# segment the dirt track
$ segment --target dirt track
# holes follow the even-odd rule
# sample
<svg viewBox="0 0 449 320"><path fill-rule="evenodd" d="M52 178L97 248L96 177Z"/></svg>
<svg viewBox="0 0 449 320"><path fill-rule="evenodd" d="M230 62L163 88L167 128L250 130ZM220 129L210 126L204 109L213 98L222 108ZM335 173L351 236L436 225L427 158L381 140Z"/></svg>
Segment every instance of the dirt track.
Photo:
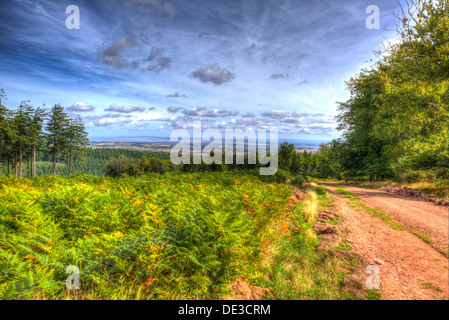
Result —
<svg viewBox="0 0 449 320"><path fill-rule="evenodd" d="M378 218L363 210L357 210L349 205L348 199L336 191L334 186L325 186L336 195L340 214L344 220L344 227L349 231L348 239L353 245L353 249L369 263L378 266L380 270L380 293L383 299L449 299L448 259L434 248L409 231L403 230L395 230ZM425 232L439 245L448 246L448 207L440 207L427 202L404 199L382 192L349 186L340 186L356 195L367 204L388 214L397 221L406 226L418 231Z"/></svg>
<svg viewBox="0 0 449 320"><path fill-rule="evenodd" d="M440 206L430 202L402 198L388 193L376 190L368 189L345 185L340 186L359 197L363 202L372 207L380 210L386 213L401 224L413 230L426 235L432 240L432 246L448 253L449 237L449 214L448 207L444 206Z"/></svg>

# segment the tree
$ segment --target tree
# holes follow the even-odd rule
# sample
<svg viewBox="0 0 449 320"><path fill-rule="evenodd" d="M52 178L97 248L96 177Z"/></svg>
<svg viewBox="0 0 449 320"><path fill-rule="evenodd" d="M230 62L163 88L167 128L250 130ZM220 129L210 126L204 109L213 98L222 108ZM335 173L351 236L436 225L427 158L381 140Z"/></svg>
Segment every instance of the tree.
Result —
<svg viewBox="0 0 449 320"><path fill-rule="evenodd" d="M37 108L32 116L31 115L28 131L29 144L30 148L31 166L30 175L34 177L36 174L36 152L43 144L45 138L42 131L43 125L46 115L45 110L41 109L42 108Z"/></svg>
<svg viewBox="0 0 449 320"><path fill-rule="evenodd" d="M341 163L347 175L353 177L359 175L370 175L372 179L376 175L380 176L388 173L390 161L386 154L382 152L394 143L394 137L387 139L381 136L375 136L373 129L375 120L378 112L378 107L381 102L379 96L383 93L382 88L381 71L376 69L371 70L362 70L356 77L352 78L346 83L351 95L349 100L345 102L339 103L338 109L340 113L337 117L339 123L338 130L343 130L344 145L346 146L345 155L341 157ZM380 162L378 160L382 158Z"/></svg>
<svg viewBox="0 0 449 320"><path fill-rule="evenodd" d="M27 147L30 142L31 126L31 115L33 112L33 108L26 103L30 101L23 101L14 115L11 125L11 135L13 143L16 144L17 153L15 157L16 161L15 162L17 165L17 159L19 163L18 176L22 177L23 171L23 153Z"/></svg>
<svg viewBox="0 0 449 320"><path fill-rule="evenodd" d="M88 134L85 130L85 126L84 126L83 122L79 116L70 119L67 129L67 141L68 155L69 173L69 177L72 172L72 151L80 151L84 150L89 143L88 137L87 139Z"/></svg>
<svg viewBox="0 0 449 320"><path fill-rule="evenodd" d="M0 89L0 161L2 160L3 156L4 149L6 145L8 136L9 120L9 110L4 104L4 100L7 100L6 95L3 89ZM9 170L9 165L8 168Z"/></svg>
<svg viewBox="0 0 449 320"><path fill-rule="evenodd" d="M316 154L320 158L321 164L320 166L319 177L324 178L330 177L340 179L342 178L343 168L341 164L341 158L344 153L345 149L344 142L340 139L333 139L330 143L326 144L321 144Z"/></svg>
<svg viewBox="0 0 449 320"><path fill-rule="evenodd" d="M294 153L295 153L295 149L293 144L289 144L288 142L285 142L280 146L278 155L279 159L279 168L285 170L290 170Z"/></svg>
<svg viewBox="0 0 449 320"><path fill-rule="evenodd" d="M112 158L106 162L106 165L104 170L106 175L113 177L118 177L120 176L127 171L128 166L129 162L130 159L126 157L126 156L122 154L117 158Z"/></svg>
<svg viewBox="0 0 449 320"><path fill-rule="evenodd" d="M293 155L290 170L290 172L294 174L303 174L304 171L303 154L298 152L295 152Z"/></svg>
<svg viewBox="0 0 449 320"><path fill-rule="evenodd" d="M347 83L351 95L349 100L339 104L338 129L344 131L340 149L341 153L339 160L346 176L369 175L371 180L377 177L393 176L394 170L397 175L407 170L449 168L449 1L406 0L406 7L402 9L397 30L400 40L398 44L388 46L379 54L386 53L371 69L364 69Z"/></svg>
<svg viewBox="0 0 449 320"><path fill-rule="evenodd" d="M407 7L403 8L399 18L398 32L401 42L389 50L389 55L385 56L380 65L389 67L383 69L382 76L383 93L379 96L380 102L374 123L373 132L375 136L395 140L394 144L388 151L388 155L395 158L394 168L399 170L447 167L449 163L449 23L449 4L448 0L440 1L407 0Z"/></svg>

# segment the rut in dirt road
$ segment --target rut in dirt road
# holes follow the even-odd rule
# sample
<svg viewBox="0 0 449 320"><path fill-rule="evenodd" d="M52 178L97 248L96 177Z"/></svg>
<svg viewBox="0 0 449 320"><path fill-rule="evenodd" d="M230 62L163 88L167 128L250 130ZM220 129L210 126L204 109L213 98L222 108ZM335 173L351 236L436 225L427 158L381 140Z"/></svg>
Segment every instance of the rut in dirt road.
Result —
<svg viewBox="0 0 449 320"><path fill-rule="evenodd" d="M343 219L343 226L348 232L347 238L353 245L352 250L362 257L367 263L377 265L380 270L380 293L383 299L448 299L449 295L448 288L448 259L434 248L407 230L398 230L394 229L380 219L375 217L370 213L350 205L350 200L338 192L335 187L325 186L336 196L339 213ZM347 189L353 193L354 189L348 187ZM389 204L383 203L384 208ZM374 195L371 199L377 199ZM427 203L420 207L426 207ZM391 213L387 209L385 213Z"/></svg>
<svg viewBox="0 0 449 320"><path fill-rule="evenodd" d="M447 206L442 206L429 202L402 198L385 192L346 185L338 185L352 193L358 197L365 203L370 206L386 213L392 218L404 226L420 233L424 234L431 239L433 247L443 252L448 253L449 237L449 211Z"/></svg>

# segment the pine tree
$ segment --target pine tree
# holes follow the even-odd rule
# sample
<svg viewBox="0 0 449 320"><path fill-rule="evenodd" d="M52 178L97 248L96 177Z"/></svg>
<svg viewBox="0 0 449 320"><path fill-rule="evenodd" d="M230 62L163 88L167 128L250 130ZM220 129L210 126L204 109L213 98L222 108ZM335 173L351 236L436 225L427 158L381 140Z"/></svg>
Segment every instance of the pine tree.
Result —
<svg viewBox="0 0 449 320"><path fill-rule="evenodd" d="M72 172L72 151L81 151L90 143L87 137L88 133L85 131L85 127L82 120L79 116L70 119L69 124L67 130L67 139L68 153L69 177Z"/></svg>
<svg viewBox="0 0 449 320"><path fill-rule="evenodd" d="M60 104L55 104L52 108L49 114L49 119L47 123L45 128L48 133L46 135L47 145L52 154L53 158L53 175L56 175L56 168L57 152L64 152L67 148L68 144L67 133L67 129L69 125L68 117L63 108Z"/></svg>
<svg viewBox="0 0 449 320"><path fill-rule="evenodd" d="M17 157L19 162L19 170L18 175L22 178L23 172L23 158L24 152L26 148L30 141L30 135L31 115L34 111L32 107L26 103L30 101L23 101L19 107L13 119L13 127L15 131L15 141L17 145L17 149L18 153Z"/></svg>
<svg viewBox="0 0 449 320"><path fill-rule="evenodd" d="M6 95L3 89L0 89L0 161L2 160L3 156L4 149L6 142L7 132L6 132L9 126L8 125L8 120L9 111L3 103L4 100L7 100Z"/></svg>
<svg viewBox="0 0 449 320"><path fill-rule="evenodd" d="M30 153L31 160L30 163L31 168L29 172L32 177L36 176L36 151L42 146L44 139L43 133L42 131L43 125L46 115L45 111L41 108L37 108L31 118L29 131Z"/></svg>
<svg viewBox="0 0 449 320"><path fill-rule="evenodd" d="M280 169L286 170L290 170L291 165L292 163L292 159L294 155L295 152L294 145L287 142L281 144L279 151L278 158L279 156L279 165Z"/></svg>

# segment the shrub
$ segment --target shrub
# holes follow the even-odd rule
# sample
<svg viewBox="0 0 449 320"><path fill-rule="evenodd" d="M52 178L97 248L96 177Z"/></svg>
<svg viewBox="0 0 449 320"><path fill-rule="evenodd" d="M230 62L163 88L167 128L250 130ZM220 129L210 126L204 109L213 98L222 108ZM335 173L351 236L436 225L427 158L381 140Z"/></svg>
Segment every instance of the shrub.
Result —
<svg viewBox="0 0 449 320"><path fill-rule="evenodd" d="M370 180L369 176L356 176L358 177L353 177L348 179L344 179L347 180L358 181L362 182L364 181L368 181Z"/></svg>
<svg viewBox="0 0 449 320"><path fill-rule="evenodd" d="M259 171L257 170L253 171L253 173L259 177L259 179L265 182L272 183L284 183L291 177L290 173L284 170L280 169L278 169L276 173L273 175L260 175Z"/></svg>
<svg viewBox="0 0 449 320"><path fill-rule="evenodd" d="M439 168L435 170L435 175L437 179L449 180L449 168Z"/></svg>
<svg viewBox="0 0 449 320"><path fill-rule="evenodd" d="M426 181L426 172L422 170L418 170L420 171L409 171L401 175L398 179L399 182L404 182L409 183L422 181Z"/></svg>
<svg viewBox="0 0 449 320"><path fill-rule="evenodd" d="M297 176L291 180L291 184L292 184L297 187L301 188L304 184L305 181L306 183L306 178L304 176L300 175Z"/></svg>

